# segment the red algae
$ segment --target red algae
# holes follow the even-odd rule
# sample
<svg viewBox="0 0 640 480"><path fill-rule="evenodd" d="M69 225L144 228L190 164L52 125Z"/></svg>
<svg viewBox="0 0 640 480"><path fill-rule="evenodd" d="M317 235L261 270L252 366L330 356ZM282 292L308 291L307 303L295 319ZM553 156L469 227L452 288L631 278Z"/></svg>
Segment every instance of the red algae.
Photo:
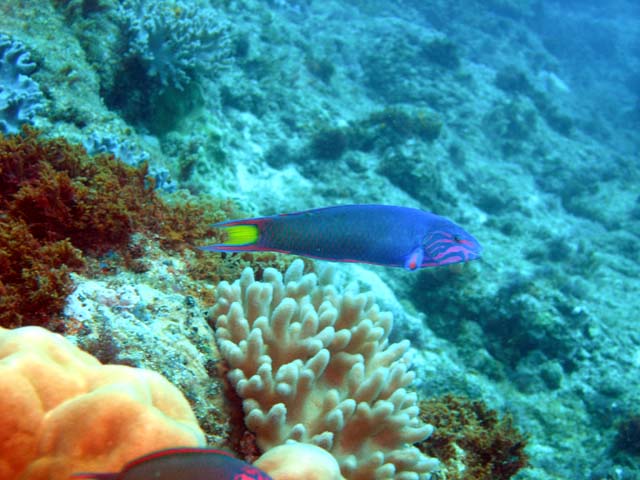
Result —
<svg viewBox="0 0 640 480"><path fill-rule="evenodd" d="M72 145L62 138L45 139L33 128L25 127L20 135L0 136L0 326L13 327L28 324L44 325L54 329L63 328L58 316L72 287L69 272L83 270L89 259L114 250L127 259L127 248L132 234L137 232L161 238L161 247L176 251L186 248L198 236L212 235L209 224L224 218L224 208L207 209L194 203L182 202L170 206L158 196L146 175L146 167L136 168L127 165L107 154L90 157L82 146Z"/></svg>
<svg viewBox="0 0 640 480"><path fill-rule="evenodd" d="M206 301L211 299L209 289L196 287L203 281L211 282L237 277L245 266L258 264L260 268L288 265L292 259L278 255L216 255L199 251L195 244L217 237L211 225L237 214L231 202L179 193L164 199L157 194L145 166L139 168L128 166L109 153L90 157L82 145L73 145L63 138L45 138L35 129L25 126L21 134L6 136L0 134L0 326L11 328L30 324L40 325L63 332L67 326L60 315L67 295L73 290L70 272L81 272L86 275L108 274L122 267L141 274L149 269L151 260L146 254L145 244L156 243L161 253L181 255L186 260L186 273L196 282L190 293Z"/></svg>
<svg viewBox="0 0 640 480"><path fill-rule="evenodd" d="M528 440L514 427L510 416L499 418L497 412L488 408L484 402L448 394L441 397L420 401L421 420L436 426L434 433L426 440L417 445L420 450L441 460L447 469L447 478L454 480L507 480L528 464L528 458L524 450Z"/></svg>

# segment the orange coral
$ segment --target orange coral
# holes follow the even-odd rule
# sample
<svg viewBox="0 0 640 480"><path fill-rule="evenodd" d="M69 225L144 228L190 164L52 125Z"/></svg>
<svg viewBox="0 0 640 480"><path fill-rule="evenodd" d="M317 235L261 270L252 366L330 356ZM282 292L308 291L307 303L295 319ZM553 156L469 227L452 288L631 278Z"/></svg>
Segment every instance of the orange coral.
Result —
<svg viewBox="0 0 640 480"><path fill-rule="evenodd" d="M160 375L149 371L122 366L103 366L96 359L80 350L62 337L38 327L29 327L7 330L0 327L0 438L0 480L66 480L71 473L82 471L119 471L126 462L151 451L174 446L200 446L204 444L204 437L186 400L179 391Z"/></svg>

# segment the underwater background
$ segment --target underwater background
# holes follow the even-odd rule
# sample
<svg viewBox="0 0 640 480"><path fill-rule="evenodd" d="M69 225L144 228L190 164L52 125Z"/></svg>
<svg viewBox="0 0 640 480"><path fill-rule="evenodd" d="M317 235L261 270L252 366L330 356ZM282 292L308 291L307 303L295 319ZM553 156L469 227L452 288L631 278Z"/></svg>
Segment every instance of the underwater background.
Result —
<svg viewBox="0 0 640 480"><path fill-rule="evenodd" d="M275 253L217 254L196 249L219 240L210 224L228 219L284 213L331 205L374 203L418 208L448 217L474 235L483 246L483 258L455 268L407 270L358 264L335 264L337 275L374 294L381 309L395 315L389 341L409 340L414 381L424 418L437 428L421 449L442 462L444 471L430 478L640 479L640 9L636 1L470 0L7 0L0 3L0 304L0 326L11 329L34 324L61 334L103 363L145 368L162 374L184 394L210 445L229 449L249 460L258 455L232 435L243 422L238 397L233 419L212 329L207 322L220 281L234 282L248 265L259 280L267 267L284 271L294 259ZM0 458L18 455L20 444L0 442ZM305 259L306 270L321 272L323 262ZM0 467L1 479L13 477Z"/></svg>

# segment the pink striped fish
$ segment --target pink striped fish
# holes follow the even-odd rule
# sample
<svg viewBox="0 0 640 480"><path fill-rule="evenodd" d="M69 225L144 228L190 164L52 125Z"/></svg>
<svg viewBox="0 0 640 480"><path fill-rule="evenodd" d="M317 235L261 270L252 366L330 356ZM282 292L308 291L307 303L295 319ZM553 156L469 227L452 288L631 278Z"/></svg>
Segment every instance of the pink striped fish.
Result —
<svg viewBox="0 0 640 480"><path fill-rule="evenodd" d="M356 262L403 267L410 270L465 262L479 258L482 249L478 241L460 226L442 216L412 208L384 205L343 205L264 217L225 221L214 225L226 231L227 239L222 243L200 247L204 250L220 252L271 251L293 254L326 260L344 262Z"/></svg>

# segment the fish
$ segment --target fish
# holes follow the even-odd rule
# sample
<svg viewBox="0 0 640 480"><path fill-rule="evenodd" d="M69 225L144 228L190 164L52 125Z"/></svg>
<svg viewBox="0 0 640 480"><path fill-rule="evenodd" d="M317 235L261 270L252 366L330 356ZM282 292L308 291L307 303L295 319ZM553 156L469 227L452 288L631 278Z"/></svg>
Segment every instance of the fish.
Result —
<svg viewBox="0 0 640 480"><path fill-rule="evenodd" d="M272 251L338 262L354 262L405 268L409 270L455 264L480 258L482 249L480 244L471 234L447 218L425 211L413 208L388 205L364 204L325 207L297 212L261 217L230 220L211 225L226 231L227 237L224 242L200 247L204 251L223 252Z"/></svg>
<svg viewBox="0 0 640 480"><path fill-rule="evenodd" d="M126 464L120 472L110 473L74 473L70 478L77 479L110 480L232 480L274 480L269 475L256 467L236 458L228 452L209 448L173 448L153 452L138 458Z"/></svg>

